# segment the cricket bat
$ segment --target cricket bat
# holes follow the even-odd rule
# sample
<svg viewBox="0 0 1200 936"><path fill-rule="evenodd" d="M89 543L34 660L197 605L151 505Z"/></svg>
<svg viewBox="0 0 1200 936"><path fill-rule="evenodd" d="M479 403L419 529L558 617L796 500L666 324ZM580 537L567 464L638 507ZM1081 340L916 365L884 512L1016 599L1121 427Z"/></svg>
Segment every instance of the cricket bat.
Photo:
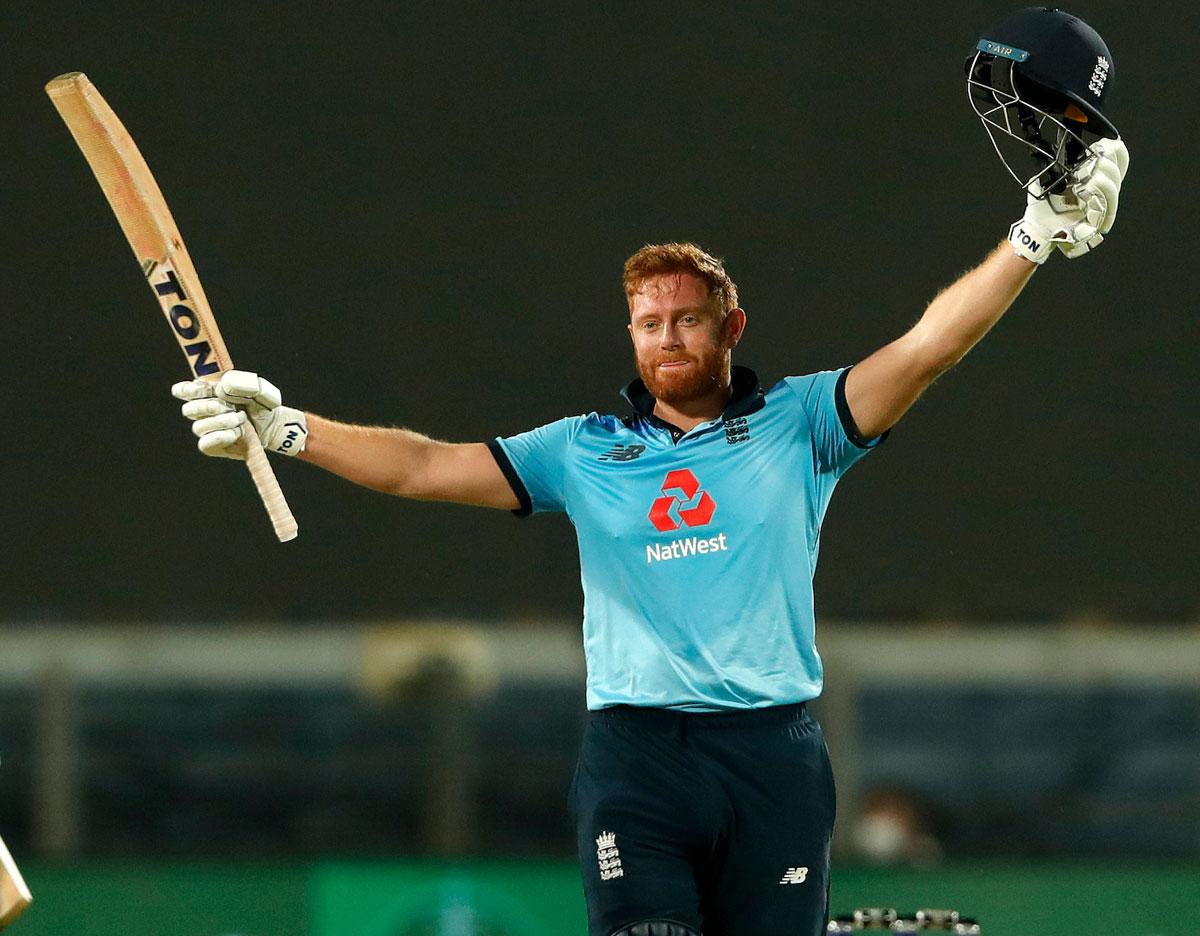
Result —
<svg viewBox="0 0 1200 936"><path fill-rule="evenodd" d="M0 930L4 929L18 917L32 901L32 896L16 865L2 839L0 839Z"/></svg>
<svg viewBox="0 0 1200 936"><path fill-rule="evenodd" d="M71 72L52 79L45 90L66 124L97 179L196 378L214 381L233 365L190 257L157 183L127 130L87 77L82 72ZM245 427L246 464L280 541L296 538L298 528L255 431L250 426Z"/></svg>

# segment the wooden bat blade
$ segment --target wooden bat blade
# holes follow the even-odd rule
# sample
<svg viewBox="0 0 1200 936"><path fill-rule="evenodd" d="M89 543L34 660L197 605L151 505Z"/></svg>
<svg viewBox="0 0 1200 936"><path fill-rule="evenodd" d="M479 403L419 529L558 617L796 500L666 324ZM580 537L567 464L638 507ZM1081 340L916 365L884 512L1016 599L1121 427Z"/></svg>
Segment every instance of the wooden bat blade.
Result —
<svg viewBox="0 0 1200 936"><path fill-rule="evenodd" d="M0 930L12 923L29 905L33 898L12 857L1 838L0 840Z"/></svg>
<svg viewBox="0 0 1200 936"><path fill-rule="evenodd" d="M45 90L68 128L96 178L125 235L196 377L211 378L233 365L197 275L167 204L148 166L128 131L89 79L81 72L69 72L50 81Z"/></svg>
<svg viewBox="0 0 1200 936"><path fill-rule="evenodd" d="M63 119L96 177L139 261L163 261L177 248L178 234L161 192L128 131L87 77L82 72L72 72L54 78L46 86L46 92Z"/></svg>
<svg viewBox="0 0 1200 936"><path fill-rule="evenodd" d="M129 243L194 376L213 381L233 364L193 265L162 194L145 161L123 124L83 72L69 72L50 81L45 90L66 124L97 179ZM299 530L253 428L246 429L247 466L280 541L294 539Z"/></svg>

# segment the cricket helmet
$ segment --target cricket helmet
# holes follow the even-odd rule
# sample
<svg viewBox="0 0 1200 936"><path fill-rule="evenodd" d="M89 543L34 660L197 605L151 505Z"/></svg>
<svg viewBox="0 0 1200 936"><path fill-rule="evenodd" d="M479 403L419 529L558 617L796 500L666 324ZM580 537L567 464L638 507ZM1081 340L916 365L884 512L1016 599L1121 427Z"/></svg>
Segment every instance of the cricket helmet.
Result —
<svg viewBox="0 0 1200 936"><path fill-rule="evenodd" d="M1006 168L1022 187L1039 198L1064 189L1071 170L1090 155L1089 146L1101 137L1118 138L1120 134L1104 110L1114 78L1113 56L1099 34L1080 18L1051 7L1032 7L1020 10L984 32L965 62L969 100ZM1029 174L1017 169L1022 151L1033 159L1037 170Z"/></svg>

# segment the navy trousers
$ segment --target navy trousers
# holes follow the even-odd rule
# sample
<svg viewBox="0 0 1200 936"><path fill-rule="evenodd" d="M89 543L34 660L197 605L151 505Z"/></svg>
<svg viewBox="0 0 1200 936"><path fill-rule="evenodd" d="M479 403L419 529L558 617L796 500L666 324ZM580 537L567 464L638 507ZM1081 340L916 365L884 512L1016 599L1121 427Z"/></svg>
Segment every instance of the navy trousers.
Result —
<svg viewBox="0 0 1200 936"><path fill-rule="evenodd" d="M611 936L632 923L669 919L706 936L822 936L828 917L829 847L835 812L833 777L821 728L801 704L763 709L716 713L682 713L669 710L618 706L590 713L568 802L574 819L591 936Z"/></svg>

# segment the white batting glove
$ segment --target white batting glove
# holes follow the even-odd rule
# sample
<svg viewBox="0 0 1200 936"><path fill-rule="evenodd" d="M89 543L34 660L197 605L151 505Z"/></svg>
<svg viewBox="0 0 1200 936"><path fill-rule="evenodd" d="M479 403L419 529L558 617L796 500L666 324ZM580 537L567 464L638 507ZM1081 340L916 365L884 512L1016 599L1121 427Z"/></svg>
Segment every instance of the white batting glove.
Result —
<svg viewBox="0 0 1200 936"><path fill-rule="evenodd" d="M1072 243L1061 243L1057 246L1065 256L1072 259L1081 256L1100 244L1115 222L1120 189L1129 165L1129 152L1123 141L1103 138L1091 146L1093 155L1083 162L1072 174L1071 190L1085 212L1087 222L1095 227L1095 232L1088 238Z"/></svg>
<svg viewBox="0 0 1200 936"><path fill-rule="evenodd" d="M1016 253L1039 265L1045 262L1057 246L1064 244L1072 246L1096 235L1096 228L1087 221L1085 209L1074 195L1052 195L1042 198L1040 184L1036 180L1031 184L1024 216L1010 227L1008 239Z"/></svg>
<svg viewBox="0 0 1200 936"><path fill-rule="evenodd" d="M1040 197L1041 187L1036 181L1031 184L1025 216L1010 227L1009 242L1017 253L1040 265L1057 248L1070 258L1078 257L1099 245L1115 221L1119 190L1128 164L1128 153L1123 141L1102 139L1091 146L1092 155L1073 170L1066 194Z"/></svg>
<svg viewBox="0 0 1200 936"><path fill-rule="evenodd" d="M174 384L171 391L174 398L186 401L181 409L184 416L193 421L192 431L198 438L198 449L208 456L245 459L243 429L248 417L265 449L291 456L304 450L307 434L307 423L304 411L281 405L281 392L269 381L251 372L231 370L222 374L220 380L212 383L200 380L186 381Z"/></svg>

